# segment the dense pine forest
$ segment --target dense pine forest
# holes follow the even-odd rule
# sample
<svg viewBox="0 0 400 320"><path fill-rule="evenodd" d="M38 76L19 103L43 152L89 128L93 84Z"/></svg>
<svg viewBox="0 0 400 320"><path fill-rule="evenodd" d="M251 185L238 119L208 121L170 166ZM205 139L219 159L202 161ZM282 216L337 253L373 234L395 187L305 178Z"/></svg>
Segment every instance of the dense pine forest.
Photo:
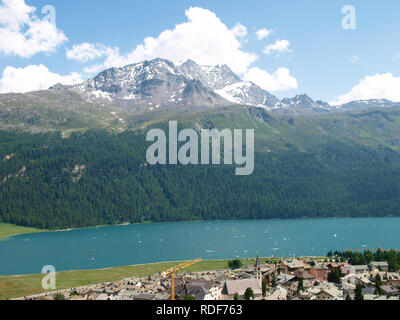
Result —
<svg viewBox="0 0 400 320"><path fill-rule="evenodd" d="M400 153L384 147L370 147L350 142L335 140L301 151L295 148L273 152L261 152L255 154L255 172L250 176L236 176L234 172L235 167L222 165L218 166L151 166L146 164L145 156L148 145L143 131L126 131L118 134L100 130L93 130L83 133L75 133L66 139L59 132L37 134L8 131L0 131L0 221L19 225L53 229L123 223L216 219L251 219L270 218L400 216Z"/></svg>

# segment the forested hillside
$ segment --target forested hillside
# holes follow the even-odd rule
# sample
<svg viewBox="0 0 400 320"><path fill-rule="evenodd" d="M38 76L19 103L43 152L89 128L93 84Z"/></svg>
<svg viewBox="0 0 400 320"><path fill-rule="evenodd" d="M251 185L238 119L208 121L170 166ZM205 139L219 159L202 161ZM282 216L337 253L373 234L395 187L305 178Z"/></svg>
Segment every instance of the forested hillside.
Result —
<svg viewBox="0 0 400 320"><path fill-rule="evenodd" d="M252 175L243 177L235 175L234 166L150 166L146 164L145 155L149 143L145 142L145 127L155 123L137 124L136 130L129 130L117 134L104 130L91 130L84 133L73 133L67 139L59 132L33 134L14 131L0 131L0 217L2 221L20 225L54 229L129 222L194 220L207 219L239 219L360 216L400 216L400 155L397 150L396 132L397 114L377 119L374 125L370 120L374 115L332 119L275 118L254 108L244 112L230 111L219 112L212 116L208 113L201 115L187 115L180 120L186 125L200 122L201 126L240 126L247 129L251 124L256 130L256 143L255 170ZM375 138L368 139L366 134L371 134Z"/></svg>

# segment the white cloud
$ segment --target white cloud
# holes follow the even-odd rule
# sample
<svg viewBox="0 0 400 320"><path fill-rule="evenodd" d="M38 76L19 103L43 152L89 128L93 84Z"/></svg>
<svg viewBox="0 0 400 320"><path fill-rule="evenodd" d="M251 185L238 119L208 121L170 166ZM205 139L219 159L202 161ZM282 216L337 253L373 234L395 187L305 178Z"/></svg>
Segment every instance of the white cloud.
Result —
<svg viewBox="0 0 400 320"><path fill-rule="evenodd" d="M261 29L260 29L256 31L256 33L258 40L262 40L267 38L272 34L273 30L269 30L265 28Z"/></svg>
<svg viewBox="0 0 400 320"><path fill-rule="evenodd" d="M106 55L105 61L101 64L89 66L83 70L87 73L95 73L105 68L118 67L155 58L166 58L178 65L190 58L201 65L211 65L226 64L235 72L241 76L245 76L265 89L275 91L297 88L297 80L290 75L290 71L285 68L278 69L275 73L271 74L258 68L250 68L259 57L254 53L243 50L241 41L247 34L247 28L238 22L231 30L211 11L197 7L192 7L186 11L187 21L177 25L172 30L168 29L162 32L156 37L148 37L130 53L120 54L119 48L113 48L85 43L74 47L68 51L67 56L83 61L88 61L101 55Z"/></svg>
<svg viewBox="0 0 400 320"><path fill-rule="evenodd" d="M3 0L0 4L0 52L9 55L16 55L24 58L28 58L40 52L54 52L59 45L68 40L64 33L56 28L56 26L50 23L49 20L40 20L35 14L36 8L26 5L24 0Z"/></svg>
<svg viewBox="0 0 400 320"><path fill-rule="evenodd" d="M72 73L69 75L64 76L50 72L46 66L42 65L30 65L24 68L16 68L9 66L5 68L2 75L2 79L0 79L0 93L10 93L8 92L21 93L49 88L55 84L60 83L68 85L79 83L83 81L79 73Z"/></svg>
<svg viewBox="0 0 400 320"><path fill-rule="evenodd" d="M400 77L394 77L392 73L386 73L384 74L377 74L372 76L368 76L361 80L356 86L352 88L350 92L338 97L336 101L331 102L332 105L338 105L347 103L353 101L357 100L380 99L387 99L396 102L400 102Z"/></svg>
<svg viewBox="0 0 400 320"><path fill-rule="evenodd" d="M275 43L273 44L267 45L264 51L263 52L268 55L274 52L284 53L285 52L291 52L293 51L289 48L290 46L290 42L287 40L283 40L277 39Z"/></svg>
<svg viewBox="0 0 400 320"><path fill-rule="evenodd" d="M235 37L243 38L243 37L247 36L247 28L243 25L239 23L237 23L231 31Z"/></svg>
<svg viewBox="0 0 400 320"><path fill-rule="evenodd" d="M112 49L105 46L101 44L92 44L87 42L82 44L73 46L72 49L67 50L66 54L67 58L71 60L75 60L81 62L86 62L94 60L105 56L110 53Z"/></svg>
<svg viewBox="0 0 400 320"><path fill-rule="evenodd" d="M157 38L151 37L144 38L144 43L139 45L131 52L125 55L121 55L118 48L113 48L108 51L104 67L117 67L150 59L159 58L157 57L168 59L178 64L189 59L191 59L202 65L210 65L227 64L237 73L242 73L246 72L251 64L258 59L256 54L242 50L242 44L239 39L247 35L247 28L239 23L230 29L211 11L197 7L192 7L186 11L187 21L177 25L172 30L168 29L160 33Z"/></svg>
<svg viewBox="0 0 400 320"><path fill-rule="evenodd" d="M264 89L272 92L281 91L298 88L298 84L296 79L290 75L289 69L283 67L279 68L272 74L268 73L268 72L257 67L253 67L244 75L244 80L251 81L259 86Z"/></svg>

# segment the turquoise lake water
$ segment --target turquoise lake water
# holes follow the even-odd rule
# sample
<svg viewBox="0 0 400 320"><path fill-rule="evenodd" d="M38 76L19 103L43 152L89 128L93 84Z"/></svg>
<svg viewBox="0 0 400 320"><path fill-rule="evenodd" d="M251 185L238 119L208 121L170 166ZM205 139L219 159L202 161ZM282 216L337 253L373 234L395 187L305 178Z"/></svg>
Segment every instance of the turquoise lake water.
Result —
<svg viewBox="0 0 400 320"><path fill-rule="evenodd" d="M16 236L0 242L0 275L7 275L41 273L43 265L53 265L57 271L104 268L125 265L193 259L200 257L204 259L223 259L255 257L257 254L264 257L279 256L324 255L330 250L345 249L375 249L379 247L386 249L400 248L400 218L333 218L329 219L257 220L169 223L103 227L60 232L51 232Z"/></svg>

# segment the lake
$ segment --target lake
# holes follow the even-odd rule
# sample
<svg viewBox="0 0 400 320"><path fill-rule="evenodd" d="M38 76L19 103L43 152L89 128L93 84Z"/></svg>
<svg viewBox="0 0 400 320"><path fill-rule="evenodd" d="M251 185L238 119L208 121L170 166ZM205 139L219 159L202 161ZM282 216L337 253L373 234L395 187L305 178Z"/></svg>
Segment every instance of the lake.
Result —
<svg viewBox="0 0 400 320"><path fill-rule="evenodd" d="M386 249L400 248L400 218L330 218L324 219L260 220L164 223L104 227L58 232L49 232L17 236L0 241L0 275L10 275L40 273L44 265L54 265L57 271L104 268L117 266L194 259L200 257L204 259L225 259L254 257L258 255L263 257L282 256L310 256L325 255L330 250L357 249L375 249L379 247Z"/></svg>

